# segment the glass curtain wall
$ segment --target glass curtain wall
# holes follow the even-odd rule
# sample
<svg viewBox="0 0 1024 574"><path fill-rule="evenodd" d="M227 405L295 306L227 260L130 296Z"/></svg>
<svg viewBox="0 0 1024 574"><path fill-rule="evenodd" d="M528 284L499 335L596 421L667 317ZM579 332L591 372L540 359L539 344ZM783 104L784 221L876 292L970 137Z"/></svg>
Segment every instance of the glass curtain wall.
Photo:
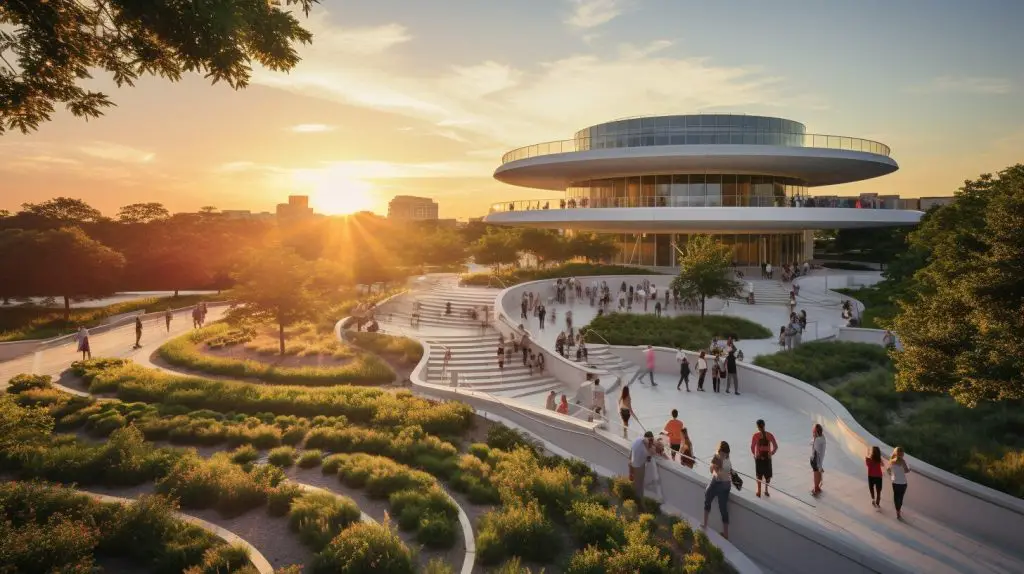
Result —
<svg viewBox="0 0 1024 574"><path fill-rule="evenodd" d="M804 250L804 233L797 232L777 234L728 234L714 235L715 239L732 249L734 263L739 266L758 266L766 262L779 266L785 263L802 263ZM673 241L680 251L684 251L690 234L614 234L619 248L612 263L664 267L678 267L678 252L672 245Z"/></svg>
<svg viewBox="0 0 1024 574"><path fill-rule="evenodd" d="M798 200L807 197L806 183L798 179L770 176L723 174L671 174L622 177L574 182L566 191L566 200L573 199L579 204L585 198L589 207L716 207L720 206L737 207L781 207L794 206Z"/></svg>

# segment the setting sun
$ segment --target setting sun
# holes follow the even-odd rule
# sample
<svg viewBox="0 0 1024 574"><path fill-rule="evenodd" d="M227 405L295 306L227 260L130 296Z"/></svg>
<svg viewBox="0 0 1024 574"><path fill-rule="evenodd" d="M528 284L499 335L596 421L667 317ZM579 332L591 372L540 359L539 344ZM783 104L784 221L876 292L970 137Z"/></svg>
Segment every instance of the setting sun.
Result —
<svg viewBox="0 0 1024 574"><path fill-rule="evenodd" d="M345 215L366 210L371 210L375 207L376 201L372 183L365 180L353 177L349 174L327 169L322 171L314 170L305 170L295 173L295 178L302 186L309 197L310 205L316 212L328 215Z"/></svg>

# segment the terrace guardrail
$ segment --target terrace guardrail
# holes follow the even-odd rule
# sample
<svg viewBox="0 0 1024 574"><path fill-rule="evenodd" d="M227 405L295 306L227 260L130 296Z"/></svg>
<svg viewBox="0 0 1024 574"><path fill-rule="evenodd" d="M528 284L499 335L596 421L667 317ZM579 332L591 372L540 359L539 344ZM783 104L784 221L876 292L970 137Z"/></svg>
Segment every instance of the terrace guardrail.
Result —
<svg viewBox="0 0 1024 574"><path fill-rule="evenodd" d="M752 132L746 131L703 133L690 131L685 133L644 134L588 137L539 143L511 150L503 155L502 164L539 156L595 150L670 145L766 145L858 151L887 156L891 154L889 146L873 140L835 135L773 132Z"/></svg>
<svg viewBox="0 0 1024 574"><path fill-rule="evenodd" d="M854 197L820 197L808 196L794 197L721 195L719 196L655 196L600 198L557 198L507 201L493 204L490 209L490 213L502 212L568 209L662 207L802 207L877 209L902 209L879 199L875 201Z"/></svg>

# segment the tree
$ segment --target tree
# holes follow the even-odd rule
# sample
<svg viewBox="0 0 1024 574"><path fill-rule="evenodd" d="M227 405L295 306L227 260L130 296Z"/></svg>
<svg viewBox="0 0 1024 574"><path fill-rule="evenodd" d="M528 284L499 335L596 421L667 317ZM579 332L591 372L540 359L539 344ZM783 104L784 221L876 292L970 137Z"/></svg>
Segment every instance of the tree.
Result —
<svg viewBox="0 0 1024 574"><path fill-rule="evenodd" d="M50 120L56 105L63 104L75 117L100 117L104 108L114 105L105 93L87 90L85 84L96 70L109 74L118 87L131 86L143 75L156 75L171 81L179 81L186 72L202 73L214 83L223 81L236 90L248 86L253 61L275 71L289 71L299 62L295 43L310 43L312 36L280 1L225 0L218 2L153 2L149 0L13 0L0 3L0 136L8 129L17 129L25 133L38 129L40 123ZM286 6L299 5L306 15L317 0L283 0ZM13 31L4 30L2 25L13 27Z"/></svg>
<svg viewBox="0 0 1024 574"><path fill-rule="evenodd" d="M491 229L470 247L476 264L483 265L495 265L498 269L503 264L515 264L519 258L517 239L514 233L507 230L501 230Z"/></svg>
<svg viewBox="0 0 1024 574"><path fill-rule="evenodd" d="M8 210L4 209L0 209L0 219L6 218L11 216L11 212Z"/></svg>
<svg viewBox="0 0 1024 574"><path fill-rule="evenodd" d="M310 287L310 283L317 275L314 264L305 260L292 250L278 244L252 252L248 262L234 276L237 282L234 292L236 298L245 304L241 312L248 317L272 321L278 326L280 350L282 357L285 352L285 327L310 316L315 310L316 298Z"/></svg>
<svg viewBox="0 0 1024 574"><path fill-rule="evenodd" d="M462 238L456 231L442 228L430 229L421 227L410 229L402 248L410 264L420 264L444 266L464 263L467 257L466 248Z"/></svg>
<svg viewBox="0 0 1024 574"><path fill-rule="evenodd" d="M72 224L89 223L100 221L104 218L99 211L80 199L65 197L58 197L37 204L27 203L22 204L22 213L59 222Z"/></svg>
<svg viewBox="0 0 1024 574"><path fill-rule="evenodd" d="M997 178L985 173L976 181L966 181L953 202L930 214L919 230L911 235L911 250L930 251L927 263L913 275L911 296L901 300L892 328L899 334L903 350L893 354L897 368L896 383L897 389L948 393L960 403L971 406L980 402L1024 398L1024 266L1024 165L1018 164L999 173Z"/></svg>
<svg viewBox="0 0 1024 574"><path fill-rule="evenodd" d="M689 238L683 252L679 257L680 273L672 282L672 289L678 289L682 298L699 298L701 305L701 319L705 314L706 299L710 297L732 298L739 296L744 284L734 279L731 265L733 254L731 247L724 245L707 235L694 235Z"/></svg>
<svg viewBox="0 0 1024 574"><path fill-rule="evenodd" d="M170 213L161 203L155 202L149 202L147 203L136 203L127 205L120 208L117 217L120 222L132 224L139 223L149 223L155 221L160 221L170 218Z"/></svg>
<svg viewBox="0 0 1024 574"><path fill-rule="evenodd" d="M572 256L583 257L588 263L610 259L620 249L611 236L577 232L573 236L567 243L567 253Z"/></svg>
<svg viewBox="0 0 1024 574"><path fill-rule="evenodd" d="M212 215L218 213L218 208L214 206L207 205L200 208L200 213L206 215Z"/></svg>
<svg viewBox="0 0 1024 574"><path fill-rule="evenodd" d="M26 231L19 229L0 230L0 278L0 298L4 305L8 305L11 298L29 296L33 294L32 275L29 271L32 269L33 261L32 247L34 239L34 232Z"/></svg>
<svg viewBox="0 0 1024 574"><path fill-rule="evenodd" d="M518 238L518 247L520 251L532 254L537 258L539 266L551 260L561 260L565 258L566 252L566 243L558 232L551 230L527 228L520 231Z"/></svg>
<svg viewBox="0 0 1024 574"><path fill-rule="evenodd" d="M70 299L78 297L100 297L113 293L126 261L121 254L86 235L82 230L75 226L56 229L33 232L27 243L30 255L29 260L36 262L23 271L31 277L30 282L35 295L63 297L66 321L70 322Z"/></svg>

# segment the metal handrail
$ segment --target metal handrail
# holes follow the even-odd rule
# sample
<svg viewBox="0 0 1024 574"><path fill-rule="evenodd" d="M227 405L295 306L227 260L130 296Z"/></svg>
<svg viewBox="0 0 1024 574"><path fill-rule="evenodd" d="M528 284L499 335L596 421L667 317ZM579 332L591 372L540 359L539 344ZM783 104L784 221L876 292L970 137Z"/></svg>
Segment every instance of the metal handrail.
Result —
<svg viewBox="0 0 1024 574"><path fill-rule="evenodd" d="M773 131L755 131L739 129L717 128L701 131L691 128L681 128L673 131L622 133L543 142L514 149L502 155L502 164L539 156L586 151L597 149L610 149L675 145L768 145L786 147L835 149L857 151L889 156L891 152L889 146L877 141L852 137L823 134L814 134Z"/></svg>
<svg viewBox="0 0 1024 574"><path fill-rule="evenodd" d="M680 196L657 195L651 196L602 198L572 197L507 201L492 204L489 212L538 211L573 209L635 208L643 207L654 208L677 207L765 207L788 208L889 209L899 210L898 206L886 207L884 203L878 202L868 207L863 207L865 200L861 203L862 207L856 207L861 198L857 197L808 196L744 195Z"/></svg>

